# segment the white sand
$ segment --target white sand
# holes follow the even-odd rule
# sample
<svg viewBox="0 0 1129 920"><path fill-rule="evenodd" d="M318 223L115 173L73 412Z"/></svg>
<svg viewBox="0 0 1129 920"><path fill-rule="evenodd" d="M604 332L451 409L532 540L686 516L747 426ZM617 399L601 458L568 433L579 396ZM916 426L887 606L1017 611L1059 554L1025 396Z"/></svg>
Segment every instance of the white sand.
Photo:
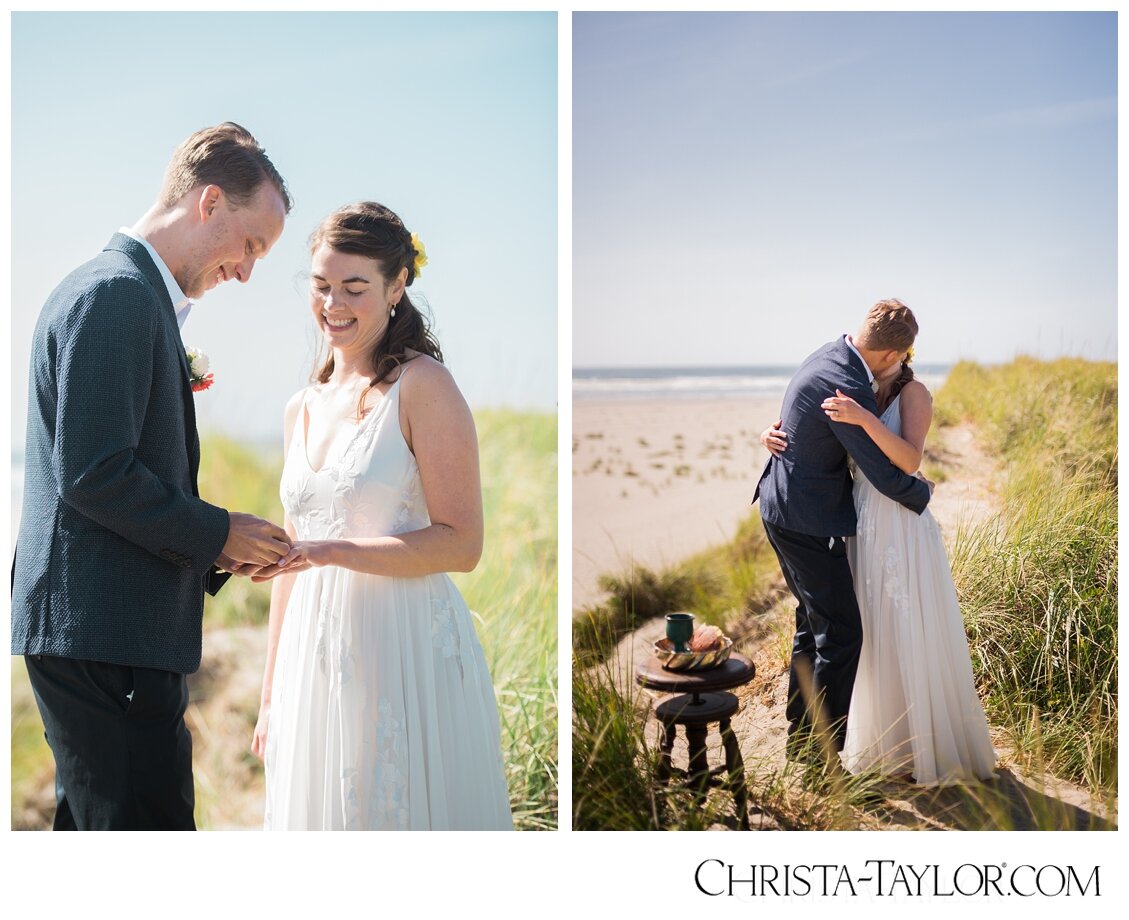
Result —
<svg viewBox="0 0 1129 920"><path fill-rule="evenodd" d="M733 537L740 521L750 513L753 491L768 454L759 444L759 433L779 416L780 398L751 398L722 400L668 400L574 401L573 411L573 610L602 599L596 583L600 573L626 573L634 563L658 569Z"/></svg>

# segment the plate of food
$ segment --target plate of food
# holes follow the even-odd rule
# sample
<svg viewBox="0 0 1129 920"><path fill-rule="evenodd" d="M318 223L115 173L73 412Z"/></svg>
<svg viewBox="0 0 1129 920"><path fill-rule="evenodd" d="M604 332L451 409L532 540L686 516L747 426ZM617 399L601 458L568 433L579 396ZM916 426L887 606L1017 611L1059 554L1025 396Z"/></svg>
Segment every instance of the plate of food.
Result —
<svg viewBox="0 0 1129 920"><path fill-rule="evenodd" d="M680 671L709 669L724 663L729 657L733 647L733 641L724 635L718 627L704 624L696 629L687 643L687 651L676 651L670 638L663 637L654 643L655 654L665 669Z"/></svg>

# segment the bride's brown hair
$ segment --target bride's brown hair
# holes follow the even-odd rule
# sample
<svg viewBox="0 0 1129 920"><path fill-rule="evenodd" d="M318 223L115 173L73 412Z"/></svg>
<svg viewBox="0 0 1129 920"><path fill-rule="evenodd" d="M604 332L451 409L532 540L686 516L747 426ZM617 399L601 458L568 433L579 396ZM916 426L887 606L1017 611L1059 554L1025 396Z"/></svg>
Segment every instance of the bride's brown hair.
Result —
<svg viewBox="0 0 1129 920"><path fill-rule="evenodd" d="M908 359L902 363L902 368L900 373L891 386L889 399L887 405L892 402L906 385L916 377Z"/></svg>
<svg viewBox="0 0 1129 920"><path fill-rule="evenodd" d="M308 239L311 256L323 245L339 252L362 256L376 261L386 286L393 283L405 267L407 271L405 292L395 307L396 316L390 317L384 334L375 345L372 356L374 375L360 397L358 415L362 413L366 396L376 385L388 381L391 374L404 363L417 356L407 357L408 349L443 363L442 352L423 313L413 304L406 289L415 280L417 251L412 242L412 236L398 216L388 208L376 202L362 201L341 208L326 217ZM331 348L328 357L314 376L319 383L327 383L334 371L334 356Z"/></svg>

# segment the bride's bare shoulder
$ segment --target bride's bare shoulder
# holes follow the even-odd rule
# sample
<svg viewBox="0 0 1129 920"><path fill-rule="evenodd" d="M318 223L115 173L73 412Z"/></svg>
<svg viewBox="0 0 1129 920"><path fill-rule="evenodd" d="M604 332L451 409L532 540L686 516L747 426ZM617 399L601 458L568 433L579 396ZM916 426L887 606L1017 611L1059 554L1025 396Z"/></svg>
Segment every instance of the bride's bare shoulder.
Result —
<svg viewBox="0 0 1129 920"><path fill-rule="evenodd" d="M932 395L928 388L920 380L914 379L905 384L902 390L903 399L916 402L932 404Z"/></svg>
<svg viewBox="0 0 1129 920"><path fill-rule="evenodd" d="M454 380L448 369L443 363L428 355L415 352L409 350L407 354L408 359L399 367L399 376L405 377L404 392L432 392L455 388Z"/></svg>

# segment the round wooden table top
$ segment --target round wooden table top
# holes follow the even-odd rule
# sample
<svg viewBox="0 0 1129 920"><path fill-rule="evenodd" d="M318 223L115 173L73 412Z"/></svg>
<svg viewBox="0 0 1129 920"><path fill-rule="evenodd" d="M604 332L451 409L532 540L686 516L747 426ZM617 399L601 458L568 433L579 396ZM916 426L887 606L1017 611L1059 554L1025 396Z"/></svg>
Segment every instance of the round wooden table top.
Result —
<svg viewBox="0 0 1129 920"><path fill-rule="evenodd" d="M749 659L740 653L733 652L725 662L715 668L693 671L674 671L665 669L656 657L650 656L635 666L635 679L638 684L648 689L676 693L698 693L731 689L748 683L755 676L755 667Z"/></svg>

